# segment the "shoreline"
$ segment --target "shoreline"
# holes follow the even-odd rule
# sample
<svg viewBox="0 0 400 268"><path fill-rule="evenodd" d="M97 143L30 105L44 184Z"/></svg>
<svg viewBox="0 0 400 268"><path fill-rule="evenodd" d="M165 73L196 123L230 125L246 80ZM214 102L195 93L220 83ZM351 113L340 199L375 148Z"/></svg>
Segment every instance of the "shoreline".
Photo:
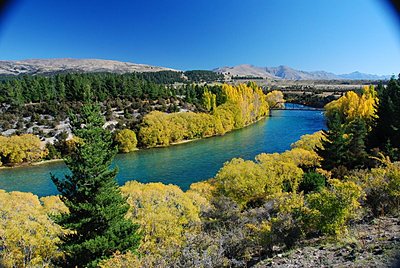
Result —
<svg viewBox="0 0 400 268"><path fill-rule="evenodd" d="M186 140L185 140L174 142L166 146L157 146L145 148L138 148L133 151L128 153L131 153L143 150L152 149L156 149L167 148L167 147L179 145L209 138L223 136L227 134L231 133L235 131L240 130L255 124L262 120L267 118L271 116L270 115L266 115L266 116L260 118L255 121L240 128L231 130L232 131L227 132L222 135L214 135L205 137ZM0 170L22 168L42 165L55 163L64 161L64 159L52 159L50 160L44 160L37 162L23 163L18 165L12 166L0 166ZM127 153L119 153L116 155L121 154L127 154Z"/></svg>
<svg viewBox="0 0 400 268"><path fill-rule="evenodd" d="M158 146L151 147L139 149L136 150L142 150L156 148L165 148L171 146L183 144L200 140L202 140L215 137L221 137L233 132L239 130L246 128L255 124L262 120L267 118L271 116L270 115L269 113L268 115L264 116L249 124L243 126L243 127L236 129L232 129L232 130L221 135L217 135L205 136L206 137L192 139L179 141L168 144L170 145L162 146L158 145Z"/></svg>
<svg viewBox="0 0 400 268"><path fill-rule="evenodd" d="M36 162L32 162L19 164L14 166L0 166L0 170L9 169L23 168L27 167L38 166L51 163L63 162L65 160L63 159L53 159L49 160L44 160Z"/></svg>

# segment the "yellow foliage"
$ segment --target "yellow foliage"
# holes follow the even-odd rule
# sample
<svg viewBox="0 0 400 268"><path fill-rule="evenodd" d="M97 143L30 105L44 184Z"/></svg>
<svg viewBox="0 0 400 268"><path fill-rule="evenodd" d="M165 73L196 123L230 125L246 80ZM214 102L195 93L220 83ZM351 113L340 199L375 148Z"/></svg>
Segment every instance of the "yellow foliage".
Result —
<svg viewBox="0 0 400 268"><path fill-rule="evenodd" d="M62 253L58 250L57 245L59 242L58 235L62 234L62 229L50 220L40 203L38 197L30 193L14 192L8 193L0 189L0 267L50 267L52 260L62 257Z"/></svg>
<svg viewBox="0 0 400 268"><path fill-rule="evenodd" d="M318 148L322 148L322 140L326 138L324 136L322 131L318 131L312 134L306 134L301 136L299 140L292 144L291 145L291 149L299 148L310 151L314 151Z"/></svg>
<svg viewBox="0 0 400 268"><path fill-rule="evenodd" d="M309 221L310 225L314 225L316 230L319 230L327 234L333 234L338 235L346 232L346 222L350 219L355 216L355 213L360 206L359 200L362 196L362 191L361 187L350 181L345 182L335 179L331 179L327 181L331 186L328 188L323 188L320 192L308 194L306 200L307 206L313 211L313 215Z"/></svg>
<svg viewBox="0 0 400 268"><path fill-rule="evenodd" d="M325 106L326 114L328 118L332 117L334 113L338 112L343 122L349 122L357 118L366 119L364 120L369 121L376 117L376 105L378 101L376 96L377 94L373 86L363 87L363 93L360 95L352 91L347 92L344 96L336 100L329 103Z"/></svg>
<svg viewBox="0 0 400 268"><path fill-rule="evenodd" d="M206 88L204 91L203 96L203 104L208 112L215 109L216 107L216 95L212 93Z"/></svg>
<svg viewBox="0 0 400 268"><path fill-rule="evenodd" d="M185 241L184 234L187 231L195 230L200 221L199 216L199 209L193 202L186 193L185 193L178 187L174 185L165 185L161 183L152 183L144 184L134 181L130 181L121 187L121 191L128 198L127 201L131 207L127 216L140 225L143 236L142 244L139 251L144 254L158 254L164 250L169 249L177 248Z"/></svg>
<svg viewBox="0 0 400 268"><path fill-rule="evenodd" d="M297 165L291 158L286 157L286 155L277 153L271 154L266 154L264 153L256 156L256 160L266 172L268 180L266 187L266 193L272 194L277 193L283 190L291 191L295 192L297 190L302 178L304 172ZM290 154L290 152L286 154Z"/></svg>
<svg viewBox="0 0 400 268"><path fill-rule="evenodd" d="M64 213L68 213L69 211L67 207L65 205L61 200L59 196L47 196L45 197L41 197L40 200L41 204L42 202L43 209L46 214L54 215Z"/></svg>
<svg viewBox="0 0 400 268"><path fill-rule="evenodd" d="M123 254L119 252L115 252L112 258L102 261L99 263L99 267L102 268L134 268L143 267L143 261L136 255L128 251L127 253Z"/></svg>
<svg viewBox="0 0 400 268"><path fill-rule="evenodd" d="M285 102L283 94L281 91L273 90L266 95L266 100L270 108L283 108L284 106L284 102Z"/></svg>
<svg viewBox="0 0 400 268"><path fill-rule="evenodd" d="M400 162L391 163L390 161L385 161L386 167L374 168L366 172L359 172L349 178L351 180L357 183L359 183L365 192L367 197L367 203L371 208L374 215L379 216L383 214L391 212L396 213L400 212Z"/></svg>
<svg viewBox="0 0 400 268"><path fill-rule="evenodd" d="M187 112L174 113L170 114L154 111L146 115L143 119L143 123L139 132L139 138L142 144L147 147L162 146L166 146L172 143L191 139L207 137L215 135L222 135L234 129L240 128L254 122L267 115L269 109L266 97L263 93L261 88L257 87L252 87L242 84L235 86L224 84L221 89L227 100L226 103L216 107L215 95L206 90L203 96L203 100L208 110L212 110L212 114Z"/></svg>
<svg viewBox="0 0 400 268"><path fill-rule="evenodd" d="M120 152L127 153L136 150L137 141L135 132L129 129L124 129L122 130L117 132L114 138L114 139L118 145L118 148Z"/></svg>
<svg viewBox="0 0 400 268"><path fill-rule="evenodd" d="M36 161L46 156L48 152L41 146L40 139L34 135L30 134L24 134L19 136L14 136L8 137L0 136L0 159L3 159L4 163L15 164L26 162L31 162Z"/></svg>
<svg viewBox="0 0 400 268"><path fill-rule="evenodd" d="M223 168L219 170L219 171L215 178L215 184L217 191L221 194L231 198L236 202L243 207L252 199L264 196L265 192L265 187L268 181L268 179L263 169L258 165L251 161L246 161L239 158L235 158L224 164Z"/></svg>
<svg viewBox="0 0 400 268"><path fill-rule="evenodd" d="M189 189L186 193L186 195L190 197L193 201L196 206L200 207L202 211L203 211L207 210L211 208L211 206L210 202L214 194L216 189L215 186L210 183L210 181L203 181L191 184Z"/></svg>
<svg viewBox="0 0 400 268"><path fill-rule="evenodd" d="M139 137L142 143L147 147L162 146L166 146L179 141L210 136L215 135L215 122L212 116L208 114L185 112L168 114L157 111L153 111L145 116L143 120L143 124L139 132Z"/></svg>
<svg viewBox="0 0 400 268"><path fill-rule="evenodd" d="M245 126L268 114L269 108L268 104L266 100L266 95L262 91L261 87L249 86L244 84L240 84L236 86L226 84L222 84L222 90L227 98L227 103L232 103L236 105L240 110L240 114L236 115L240 120L234 120L238 122L235 127L237 128Z"/></svg>
<svg viewBox="0 0 400 268"><path fill-rule="evenodd" d="M274 198L283 192L296 192L302 180L304 172L300 167L315 167L319 165L320 157L314 152L299 148L296 148L281 154L276 153L272 154L261 154L256 157L256 162L235 158L228 162L220 169L213 182L216 188L216 193L229 197L243 207L249 202L253 200Z"/></svg>
<svg viewBox="0 0 400 268"><path fill-rule="evenodd" d="M297 166L304 167L316 167L320 166L321 157L314 151L310 151L305 149L299 148L294 148L290 150L283 153L282 154L282 158L288 160L292 162Z"/></svg>

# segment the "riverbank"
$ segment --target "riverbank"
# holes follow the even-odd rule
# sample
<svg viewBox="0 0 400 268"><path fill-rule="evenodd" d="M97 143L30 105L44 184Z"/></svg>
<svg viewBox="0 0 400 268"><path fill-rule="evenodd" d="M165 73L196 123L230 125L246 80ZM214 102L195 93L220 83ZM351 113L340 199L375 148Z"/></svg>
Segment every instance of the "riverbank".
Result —
<svg viewBox="0 0 400 268"><path fill-rule="evenodd" d="M164 146L159 146L144 148L142 149L159 148L165 148L170 146L183 144L200 140L202 140L214 137L220 137L233 132L236 131L246 128L255 124L259 122L264 119L268 118L271 115L267 115L267 116L262 117L253 122L242 127L241 128L233 129L221 135L215 135L207 136L200 138L185 140L180 141L171 143L170 145Z"/></svg>
<svg viewBox="0 0 400 268"><path fill-rule="evenodd" d="M117 153L121 155L122 155L149 149L157 149L166 148L172 146L184 144L192 142L206 139L214 137L223 136L226 134L232 133L232 132L246 128L255 124L264 119L268 118L270 116L264 116L251 123L244 126L242 128L234 129L222 135L215 135L207 136L200 138L185 140L180 141L171 143L171 144L164 146L158 146L143 148L137 148L134 150L128 153ZM14 169L27 167L32 166L37 166L49 164L54 163L62 162L65 160L61 159L52 159L50 160L44 160L37 162L27 162L21 163L17 165L11 166L0 166L0 170L5 169Z"/></svg>
<svg viewBox="0 0 400 268"><path fill-rule="evenodd" d="M15 169L27 167L34 166L38 166L53 163L62 162L65 160L61 159L53 159L49 160L44 160L37 162L27 162L12 166L0 166L0 170L9 169Z"/></svg>
<svg viewBox="0 0 400 268"><path fill-rule="evenodd" d="M192 183L208 179L214 176L227 160L238 157L248 160L254 160L255 156L264 152L268 153L281 152L290 149L290 144L295 143L303 134L310 134L325 128L325 120L323 114L319 111L285 110L272 111L272 116L244 128L238 129L223 136L202 139L197 142L187 142L178 145L165 147L161 149L157 148L143 149L130 153L117 155L114 160L113 165L118 167L119 171L116 179L121 186L127 181L136 180L143 183L152 182L159 182L177 185L184 190L188 189ZM50 173L60 177L70 172L62 162L51 163L46 165L45 161L36 166L0 170L0 188L9 191L18 191L33 192L41 197L58 193L50 178Z"/></svg>

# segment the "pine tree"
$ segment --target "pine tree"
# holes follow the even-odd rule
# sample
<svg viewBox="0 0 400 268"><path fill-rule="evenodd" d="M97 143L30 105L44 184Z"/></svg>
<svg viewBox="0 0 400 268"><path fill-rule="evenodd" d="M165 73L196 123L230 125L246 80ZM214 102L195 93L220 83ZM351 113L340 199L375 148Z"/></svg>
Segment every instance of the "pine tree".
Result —
<svg viewBox="0 0 400 268"><path fill-rule="evenodd" d="M75 150L65 161L72 175L66 175L64 179L59 179L52 175L52 179L61 195L61 199L68 208L70 212L56 217L56 222L63 227L72 231L61 238L63 242L60 247L66 254L66 260L60 265L66 267L95 267L100 260L108 258L116 251L123 252L130 251L135 252L138 246L140 238L137 225L126 219L125 216L129 208L125 198L121 194L115 178L117 169L110 169L111 162L116 153L116 148L112 147L111 133L102 128L103 122L98 105L92 104L84 105L80 115L71 116L73 134L80 138Z"/></svg>
<svg viewBox="0 0 400 268"><path fill-rule="evenodd" d="M378 147L384 151L388 144L394 147L400 148L400 74L398 79L393 78L389 81L387 86L385 87L381 85L378 86L378 91L379 103L377 107L377 117L375 121L375 125L369 137L369 146L373 148L374 147Z"/></svg>
<svg viewBox="0 0 400 268"><path fill-rule="evenodd" d="M345 137L345 132L339 115L340 114L336 113L327 121L328 131L322 131L325 137L322 141L322 148L318 148L317 151L318 155L322 158L321 164L323 169L329 170L341 166L345 166L347 160L346 157L346 153L347 148L346 146L347 140Z"/></svg>
<svg viewBox="0 0 400 268"><path fill-rule="evenodd" d="M349 135L349 140L346 145L346 149L347 153L345 155L345 166L351 169L358 168L362 168L365 164L367 160L368 156L366 151L366 147L365 142L367 134L367 128L366 124L364 120L360 118L356 118L347 125L347 130L346 131Z"/></svg>

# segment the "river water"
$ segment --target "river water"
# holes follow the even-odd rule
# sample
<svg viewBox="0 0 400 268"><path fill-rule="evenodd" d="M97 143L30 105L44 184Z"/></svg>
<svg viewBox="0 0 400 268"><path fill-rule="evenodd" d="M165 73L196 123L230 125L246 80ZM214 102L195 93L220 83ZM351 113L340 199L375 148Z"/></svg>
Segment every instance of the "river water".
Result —
<svg viewBox="0 0 400 268"><path fill-rule="evenodd" d="M184 190L188 189L191 183L214 177L226 161L236 157L253 160L256 155L264 152L268 153L281 152L290 149L290 145L297 140L304 134L310 134L325 128L325 120L322 111L283 110L271 112L271 116L245 128L228 133L223 136L204 139L164 148L156 148L141 150L127 154L121 154L116 157L113 165L118 166L119 172L116 178L121 185L130 180L137 180L141 182L161 182L165 184L174 184L179 186ZM57 194L57 191L50 178L50 172L60 177L69 172L63 161L35 166L0 170L0 188L9 191L21 191L30 192L42 196Z"/></svg>

